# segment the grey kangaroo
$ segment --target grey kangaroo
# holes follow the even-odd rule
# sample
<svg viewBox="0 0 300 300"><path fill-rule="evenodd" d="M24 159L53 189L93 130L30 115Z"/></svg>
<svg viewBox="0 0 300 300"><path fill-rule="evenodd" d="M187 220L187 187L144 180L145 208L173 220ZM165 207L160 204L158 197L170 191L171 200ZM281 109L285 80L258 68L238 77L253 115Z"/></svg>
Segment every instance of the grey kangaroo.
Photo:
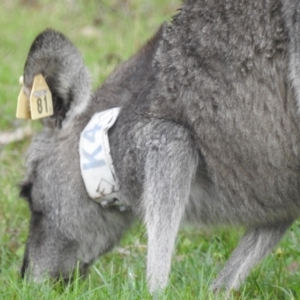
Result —
<svg viewBox="0 0 300 300"><path fill-rule="evenodd" d="M45 77L53 96L54 116L43 119L44 128L33 140L28 152L27 163L27 174L21 186L21 196L27 198L32 214L22 273L39 281L44 275L68 278L78 262L83 275L94 260L116 244L135 218L142 220L146 227L148 240L147 261L147 279L150 292L162 290L167 284L174 244L180 225L184 223L195 223L201 226L226 225L245 227L245 233L231 257L212 285L212 289L237 289L255 264L270 252L300 213L300 33L300 0L254 0L250 1L186 0L170 25L163 25L152 39L135 55L117 69L95 93L91 93L88 72L78 51L65 36L52 30L46 30L38 36L31 46L24 70L24 88L30 93L34 76L40 73ZM89 196L80 171L79 145L80 135L94 114L115 107L121 107L116 122L108 132L111 156L119 184L114 199L95 201Z"/></svg>

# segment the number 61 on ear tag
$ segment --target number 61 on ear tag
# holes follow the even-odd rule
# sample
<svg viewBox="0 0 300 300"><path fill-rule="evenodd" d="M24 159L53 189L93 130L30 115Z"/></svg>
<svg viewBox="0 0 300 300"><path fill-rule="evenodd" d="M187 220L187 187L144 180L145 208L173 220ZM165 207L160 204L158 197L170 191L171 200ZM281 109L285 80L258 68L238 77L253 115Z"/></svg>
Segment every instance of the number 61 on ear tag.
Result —
<svg viewBox="0 0 300 300"><path fill-rule="evenodd" d="M30 96L30 103L31 119L33 120L42 118L53 115L53 105L51 92L44 78L41 74L35 76Z"/></svg>

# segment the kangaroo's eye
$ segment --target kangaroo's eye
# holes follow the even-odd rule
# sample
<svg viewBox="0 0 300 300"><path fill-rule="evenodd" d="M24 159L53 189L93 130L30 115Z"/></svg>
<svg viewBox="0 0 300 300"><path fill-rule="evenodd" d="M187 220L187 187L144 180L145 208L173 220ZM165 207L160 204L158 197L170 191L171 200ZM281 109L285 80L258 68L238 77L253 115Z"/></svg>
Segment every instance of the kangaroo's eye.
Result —
<svg viewBox="0 0 300 300"><path fill-rule="evenodd" d="M20 197L21 197L27 200L29 203L30 204L32 203L31 194L32 187L32 183L30 182L25 182L20 185Z"/></svg>

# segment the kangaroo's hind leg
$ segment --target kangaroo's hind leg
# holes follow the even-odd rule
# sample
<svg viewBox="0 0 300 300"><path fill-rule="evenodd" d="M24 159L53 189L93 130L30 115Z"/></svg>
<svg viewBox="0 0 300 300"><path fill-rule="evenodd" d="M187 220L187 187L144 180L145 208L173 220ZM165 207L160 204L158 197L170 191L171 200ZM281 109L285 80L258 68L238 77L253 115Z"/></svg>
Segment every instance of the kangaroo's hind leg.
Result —
<svg viewBox="0 0 300 300"><path fill-rule="evenodd" d="M198 158L190 136L188 130L177 125L167 123L160 126L161 137L153 137L153 146L149 149L146 160L145 168L144 191L142 199L142 203L144 212L144 221L147 227L148 241L147 266L147 277L149 289L152 293L163 289L167 284L171 261L172 254L177 233L185 211L186 205L189 199L191 184L196 172Z"/></svg>
<svg viewBox="0 0 300 300"><path fill-rule="evenodd" d="M243 280L247 277L252 267L260 261L263 257L267 255L280 240L293 221L288 221L282 223L254 228L249 229L242 238L238 246L234 251L232 255L212 285L212 290L217 290L223 287L229 290L232 289L238 289Z"/></svg>

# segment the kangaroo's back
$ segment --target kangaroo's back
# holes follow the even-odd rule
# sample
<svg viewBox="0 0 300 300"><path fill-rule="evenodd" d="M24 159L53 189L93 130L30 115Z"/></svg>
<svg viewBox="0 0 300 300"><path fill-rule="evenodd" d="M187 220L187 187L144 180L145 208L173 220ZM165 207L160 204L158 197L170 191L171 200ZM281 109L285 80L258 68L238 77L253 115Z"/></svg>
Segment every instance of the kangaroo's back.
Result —
<svg viewBox="0 0 300 300"><path fill-rule="evenodd" d="M205 223L231 223L254 224L262 222L268 223L280 219L294 218L299 215L300 203L300 185L299 176L300 148L299 114L289 68L289 38L281 1L271 1L231 2L209 1L188 1L170 27L166 29L161 46L155 58L155 64L157 71L154 87L144 101L140 99L144 106L140 106L141 114L172 120L186 127L190 130L203 163L199 166L191 198L192 203L188 215Z"/></svg>

